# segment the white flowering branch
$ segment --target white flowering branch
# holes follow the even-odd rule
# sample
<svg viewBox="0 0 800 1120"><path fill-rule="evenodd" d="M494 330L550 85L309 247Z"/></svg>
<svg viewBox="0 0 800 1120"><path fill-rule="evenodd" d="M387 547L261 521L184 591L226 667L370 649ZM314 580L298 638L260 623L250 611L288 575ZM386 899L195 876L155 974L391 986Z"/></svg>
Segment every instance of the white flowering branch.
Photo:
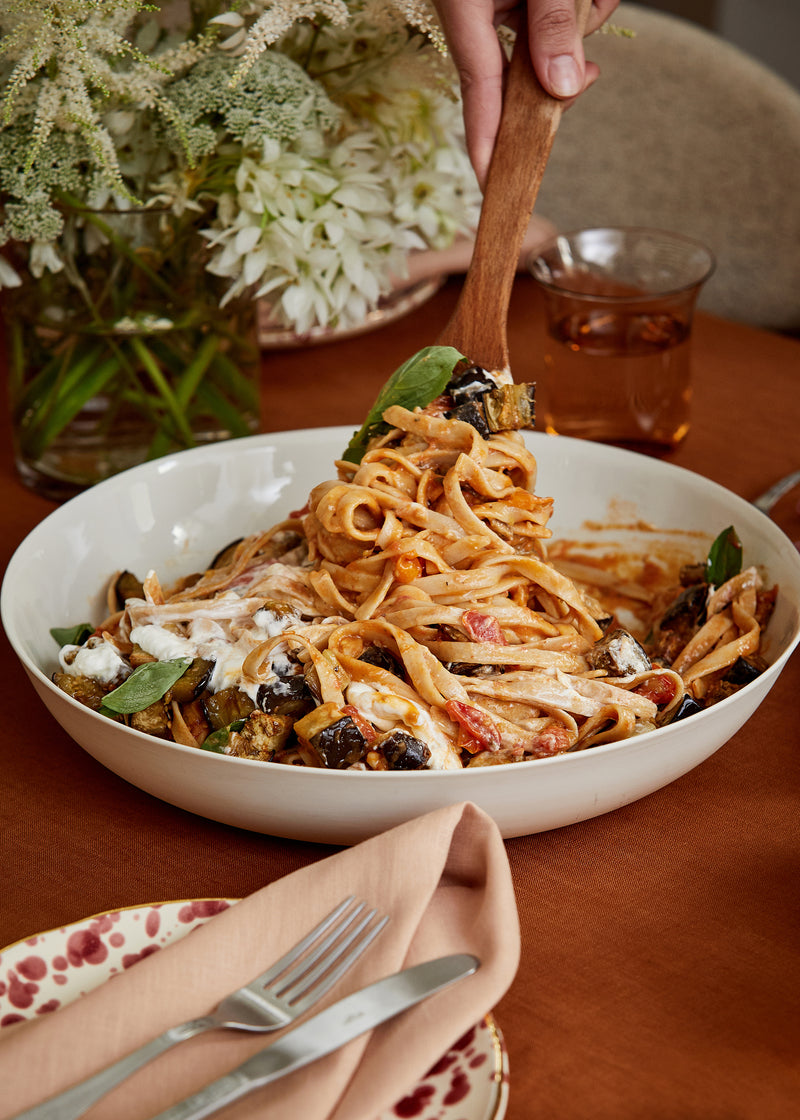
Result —
<svg viewBox="0 0 800 1120"><path fill-rule="evenodd" d="M227 300L249 291L270 301L275 318L302 332L314 325L353 325L390 290L410 250L445 247L475 226L481 198L464 147L455 73L445 54L434 6L427 0L185 0L182 6L130 0L14 0L0 7L0 82L5 88L0 126L0 243L30 243L29 269L34 276L63 267L61 236L65 191L87 208L163 207L182 228L208 241L210 271L229 280ZM8 256L0 259L0 288L20 280ZM97 230L87 231L86 252L96 243Z"/></svg>

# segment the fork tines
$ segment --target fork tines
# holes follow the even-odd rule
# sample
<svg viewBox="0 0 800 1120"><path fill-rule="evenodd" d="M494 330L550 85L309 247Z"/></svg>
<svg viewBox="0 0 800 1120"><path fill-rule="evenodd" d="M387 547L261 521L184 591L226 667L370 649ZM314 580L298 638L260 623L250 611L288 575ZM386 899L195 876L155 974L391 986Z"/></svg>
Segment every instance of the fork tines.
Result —
<svg viewBox="0 0 800 1120"><path fill-rule="evenodd" d="M378 912L374 908L365 913L366 903L359 901L352 895L343 901L270 970L260 978L264 986L270 986L275 995L296 1012L302 1009L304 1004L314 1002L327 992L365 950L387 923L389 919L385 916L375 921Z"/></svg>

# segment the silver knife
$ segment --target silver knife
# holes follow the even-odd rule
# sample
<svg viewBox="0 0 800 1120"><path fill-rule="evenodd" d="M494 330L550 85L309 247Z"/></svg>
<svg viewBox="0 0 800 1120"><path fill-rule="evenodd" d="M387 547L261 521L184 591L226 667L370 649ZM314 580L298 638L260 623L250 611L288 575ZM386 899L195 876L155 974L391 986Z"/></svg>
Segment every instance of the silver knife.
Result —
<svg viewBox="0 0 800 1120"><path fill-rule="evenodd" d="M464 977L471 975L480 967L479 959L467 954L455 954L420 964L387 977L339 1001L292 1030L229 1073L158 1115L152 1120L201 1120L249 1093L311 1063Z"/></svg>

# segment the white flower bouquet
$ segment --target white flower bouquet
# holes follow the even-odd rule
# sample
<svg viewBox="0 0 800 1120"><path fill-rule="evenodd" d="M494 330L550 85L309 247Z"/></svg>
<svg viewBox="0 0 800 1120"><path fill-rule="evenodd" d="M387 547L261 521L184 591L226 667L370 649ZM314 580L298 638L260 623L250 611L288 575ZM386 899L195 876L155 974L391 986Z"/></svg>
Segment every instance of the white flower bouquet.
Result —
<svg viewBox="0 0 800 1120"><path fill-rule="evenodd" d="M272 322L303 336L315 328L357 327L405 275L412 251L444 248L476 227L481 195L465 152L456 77L429 0L171 0L15 0L0 7L0 305L4 313L17 462L22 474L59 476L59 496L175 447L251 432L257 422L258 355L252 343L256 304L267 302Z"/></svg>
<svg viewBox="0 0 800 1120"><path fill-rule="evenodd" d="M18 0L0 11L0 80L5 91L0 118L0 287L19 284L21 264L35 277L65 268L64 212L76 208L98 211L144 206L166 211L208 242L208 271L228 281L223 301L246 292L270 300L275 318L302 334L314 325L356 325L404 273L406 255L415 249L442 248L475 229L481 196L465 153L455 75L443 50L433 7L424 0L241 0L189 0L154 4L136 0ZM96 227L87 247L99 243Z"/></svg>

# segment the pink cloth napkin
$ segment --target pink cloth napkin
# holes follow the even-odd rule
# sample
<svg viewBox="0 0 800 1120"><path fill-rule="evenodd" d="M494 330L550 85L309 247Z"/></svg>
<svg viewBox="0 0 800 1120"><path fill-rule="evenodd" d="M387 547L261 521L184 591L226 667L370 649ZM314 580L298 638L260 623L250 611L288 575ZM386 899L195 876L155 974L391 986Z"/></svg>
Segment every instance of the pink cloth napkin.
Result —
<svg viewBox="0 0 800 1120"><path fill-rule="evenodd" d="M401 968L449 953L471 952L483 962L478 972L316 1063L246 1097L219 1114L229 1120L301 1117L305 1120L370 1120L405 1095L449 1047L495 1005L513 980L519 960L519 929L511 876L502 839L494 822L473 804L463 804L430 813L278 880L233 906L179 942L155 954L54 1014L0 1032L0 1118L4 1120L86 1077L175 1024L204 1014L229 992L253 979L286 951L344 897L352 893L390 916L390 923L357 964L313 1011ZM280 1036L213 1031L179 1045L144 1067L88 1111L87 1120L146 1120L223 1074Z"/></svg>

